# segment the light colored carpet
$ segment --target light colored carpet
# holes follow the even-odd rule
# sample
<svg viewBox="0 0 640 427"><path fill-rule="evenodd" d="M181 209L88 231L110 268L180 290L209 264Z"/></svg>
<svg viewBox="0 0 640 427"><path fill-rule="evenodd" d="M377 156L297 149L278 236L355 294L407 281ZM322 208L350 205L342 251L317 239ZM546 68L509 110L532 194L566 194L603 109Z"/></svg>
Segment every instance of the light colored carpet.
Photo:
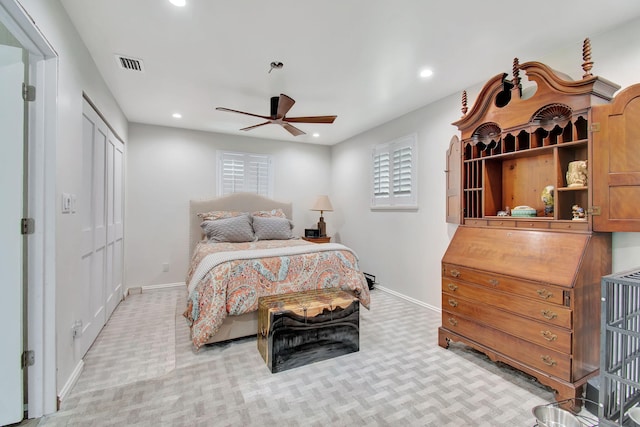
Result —
<svg viewBox="0 0 640 427"><path fill-rule="evenodd" d="M188 336L189 330L182 315L187 291L178 288L152 291L130 296L120 304L85 359L85 368L77 384L63 403L60 411L41 420L39 426L262 426L267 425L290 426L534 426L535 420L531 413L533 406L553 401L553 392L529 377L508 367L490 362L487 357L463 346L453 344L448 351L437 346L437 329L440 324L440 314L378 290L372 292L371 311L361 308L360 331L360 351L276 374L271 373L260 356L253 337L232 342L211 345L194 354Z"/></svg>

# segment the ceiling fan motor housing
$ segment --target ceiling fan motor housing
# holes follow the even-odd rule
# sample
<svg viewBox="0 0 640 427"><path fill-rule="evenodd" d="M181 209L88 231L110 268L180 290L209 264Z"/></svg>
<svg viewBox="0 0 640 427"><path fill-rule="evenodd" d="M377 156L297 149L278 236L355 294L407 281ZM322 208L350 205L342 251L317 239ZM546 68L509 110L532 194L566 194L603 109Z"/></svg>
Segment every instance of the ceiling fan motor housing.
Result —
<svg viewBox="0 0 640 427"><path fill-rule="evenodd" d="M272 119L276 119L277 117L277 113L279 101L279 96L274 96L270 98L270 114Z"/></svg>

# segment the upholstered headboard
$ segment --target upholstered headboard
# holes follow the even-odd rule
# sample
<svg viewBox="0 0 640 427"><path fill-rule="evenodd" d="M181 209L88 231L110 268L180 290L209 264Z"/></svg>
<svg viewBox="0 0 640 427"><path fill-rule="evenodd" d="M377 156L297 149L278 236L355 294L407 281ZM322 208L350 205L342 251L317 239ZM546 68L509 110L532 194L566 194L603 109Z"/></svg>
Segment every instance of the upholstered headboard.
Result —
<svg viewBox="0 0 640 427"><path fill-rule="evenodd" d="M189 255L190 257L197 243L201 240L202 230L200 226L202 219L197 214L216 210L223 211L231 211L252 212L262 210L282 209L288 218L292 220L292 204L289 202L281 202L251 193L235 193L230 195L206 200L190 200L189 223Z"/></svg>

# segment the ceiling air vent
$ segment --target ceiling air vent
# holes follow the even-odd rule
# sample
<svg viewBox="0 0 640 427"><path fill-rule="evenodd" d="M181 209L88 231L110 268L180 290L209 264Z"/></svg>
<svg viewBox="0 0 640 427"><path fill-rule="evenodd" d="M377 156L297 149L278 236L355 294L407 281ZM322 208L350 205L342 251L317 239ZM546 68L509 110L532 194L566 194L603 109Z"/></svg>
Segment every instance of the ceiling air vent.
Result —
<svg viewBox="0 0 640 427"><path fill-rule="evenodd" d="M144 72L144 66L142 61L143 60L124 56L115 54L116 59L121 69L129 70L134 71L140 72Z"/></svg>

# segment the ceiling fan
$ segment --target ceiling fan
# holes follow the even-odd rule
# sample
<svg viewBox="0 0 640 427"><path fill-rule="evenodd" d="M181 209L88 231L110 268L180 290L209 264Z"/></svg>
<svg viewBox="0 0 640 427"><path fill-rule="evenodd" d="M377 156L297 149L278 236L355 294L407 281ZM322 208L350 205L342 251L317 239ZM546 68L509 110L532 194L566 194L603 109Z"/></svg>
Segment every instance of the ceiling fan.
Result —
<svg viewBox="0 0 640 427"><path fill-rule="evenodd" d="M285 116L295 103L295 100L284 94L278 96L271 97L270 110L270 116L266 116L240 111L222 107L217 107L216 110L237 113L264 119L268 121L259 124L239 129L246 131L269 124L277 124L281 126L294 136L304 135L304 132L291 124L292 123L325 123L329 124L334 122L337 117L336 115L324 116L290 117Z"/></svg>

